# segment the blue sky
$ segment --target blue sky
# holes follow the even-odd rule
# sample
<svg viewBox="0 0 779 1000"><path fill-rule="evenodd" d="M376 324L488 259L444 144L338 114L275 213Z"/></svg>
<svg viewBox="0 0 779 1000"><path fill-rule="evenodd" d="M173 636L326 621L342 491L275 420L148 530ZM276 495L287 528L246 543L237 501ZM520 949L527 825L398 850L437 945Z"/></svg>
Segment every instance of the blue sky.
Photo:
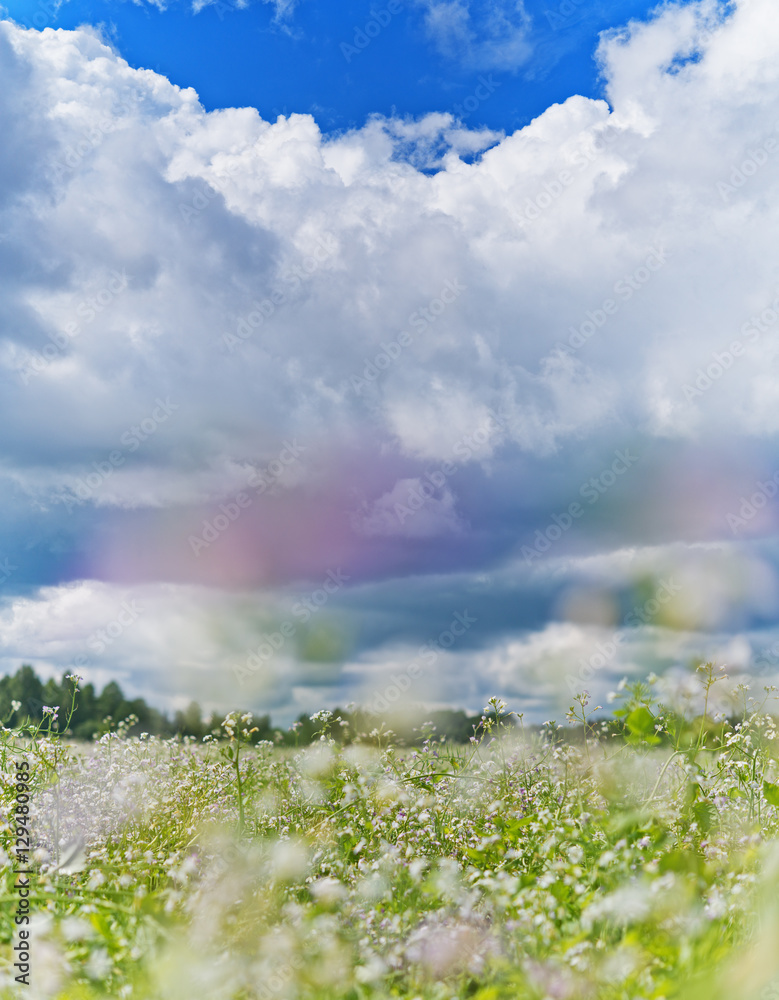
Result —
<svg viewBox="0 0 779 1000"><path fill-rule="evenodd" d="M241 8L65 3L49 16L40 5L9 5L0 34L0 666L10 672L26 660L47 676L69 668L173 708L196 696L207 708L246 705L286 719L324 705L383 697L408 685L406 699L478 709L491 694L503 695L534 719L561 713L575 685L602 701L621 676L661 672L675 682L702 655L727 661L733 672L776 671L779 609L779 263L776 246L779 145L779 29L769 0L667 4L520 5L510 0L414 0L370 28L370 5L254 4ZM355 28L376 36L354 53Z"/></svg>
<svg viewBox="0 0 779 1000"><path fill-rule="evenodd" d="M259 0L241 6L233 0L219 0L197 11L180 0L164 6L108 0L68 0L56 11L43 0L13 1L4 5L10 16L25 26L75 28L83 24L100 25L129 65L152 69L182 87L193 86L206 108L253 106L269 121L279 114L312 113L324 132L359 126L372 114L419 116L431 111L450 111L474 94L481 75L490 74L498 85L490 97L464 116L469 126L514 131L552 105L573 95L600 96L602 87L594 55L599 33L646 14L654 4L625 0L528 0L521 12L509 9L497 47L485 51L490 6L487 2L471 4L468 30L459 35L426 25L426 4L408 0L392 15L382 3L297 1L284 10ZM383 29L362 48L355 46L355 35L372 21L372 9L379 14ZM514 30L524 43L514 52L505 46L506 33Z"/></svg>

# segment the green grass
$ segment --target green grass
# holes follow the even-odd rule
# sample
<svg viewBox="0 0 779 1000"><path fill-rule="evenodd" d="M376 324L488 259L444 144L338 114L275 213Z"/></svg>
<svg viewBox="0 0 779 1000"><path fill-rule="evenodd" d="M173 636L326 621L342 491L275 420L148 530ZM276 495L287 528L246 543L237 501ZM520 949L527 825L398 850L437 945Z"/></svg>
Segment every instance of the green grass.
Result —
<svg viewBox="0 0 779 1000"><path fill-rule="evenodd" d="M550 724L540 736L507 724L494 701L473 744L453 747L430 738L417 750L397 748L366 734L343 747L330 738L328 713L319 714L320 741L300 751L249 742L250 718L228 717L223 739L201 743L107 734L92 747L70 747L66 738L40 729L2 732L3 813L0 929L3 996L19 996L11 971L16 899L11 861L14 760L30 761L36 850L31 901L32 996L75 998L117 997L305 1000L309 998L530 998L534 1000L666 998L772 1000L779 997L778 748L773 719L742 690L743 714L739 723L710 718L708 695L720 676L705 664L700 675L704 711L689 719L656 703L651 684L625 689L617 715L623 730L589 725L586 696L574 701L566 730Z"/></svg>

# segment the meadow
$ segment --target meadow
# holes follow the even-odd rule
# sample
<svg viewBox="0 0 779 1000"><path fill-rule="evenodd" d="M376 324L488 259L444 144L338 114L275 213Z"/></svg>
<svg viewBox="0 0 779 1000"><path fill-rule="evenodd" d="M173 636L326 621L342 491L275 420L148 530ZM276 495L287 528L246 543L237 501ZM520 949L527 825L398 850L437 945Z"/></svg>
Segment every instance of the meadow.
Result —
<svg viewBox="0 0 779 1000"><path fill-rule="evenodd" d="M419 747L400 747L386 730L333 736L330 712L317 713L318 740L302 749L252 742L252 718L232 713L219 733L200 740L127 736L132 720L90 745L77 745L46 724L2 731L2 884L0 995L10 997L248 1000L368 1000L374 998L533 1000L670 998L764 1000L779 998L779 745L774 717L766 711L767 690L757 697L709 663L690 676L700 696L699 710L685 713L662 703L653 682L625 684L615 694L613 720L600 722L585 693L574 700L565 723L531 731L497 699L491 700L469 745L449 745L430 730ZM19 816L31 827L29 924L19 920ZM29 949L29 985L15 981L20 944ZM714 694L730 685L733 712L713 711ZM29 814L16 806L29 785Z"/></svg>

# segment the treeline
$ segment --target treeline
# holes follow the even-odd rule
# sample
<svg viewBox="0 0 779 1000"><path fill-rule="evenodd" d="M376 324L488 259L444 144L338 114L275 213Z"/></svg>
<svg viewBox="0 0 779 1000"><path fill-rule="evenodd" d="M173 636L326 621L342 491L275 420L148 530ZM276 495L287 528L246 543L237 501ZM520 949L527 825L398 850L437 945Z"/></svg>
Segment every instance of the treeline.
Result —
<svg viewBox="0 0 779 1000"><path fill-rule="evenodd" d="M117 682L109 682L99 694L92 683L82 683L76 697L76 707L67 732L80 739L90 740L116 727L123 720L135 715L137 721L132 727L133 732L143 731L162 736L171 736L184 731L188 722L187 713L178 713L172 718L147 704L144 699L127 699ZM43 712L44 707L57 709L57 718L52 727L64 732L72 701L73 685L65 673L60 681L52 679L42 682L31 665L22 665L16 674L0 677L0 720L7 726L19 726L28 723L38 724L51 716ZM198 723L202 722L198 709Z"/></svg>
<svg viewBox="0 0 779 1000"><path fill-rule="evenodd" d="M473 734L481 716L468 716L464 711L446 710L418 713L409 712L405 724L399 725L396 719L386 720L359 709L351 712L335 707L326 719L313 720L303 713L289 729L284 730L273 726L269 715L252 717L253 741L269 740L282 745L305 745L318 738L325 727L335 740L344 743L392 728L395 740L409 744L420 743L430 731L437 738L444 736L451 742L466 743ZM226 713L219 712L205 718L198 703L194 701L185 709L170 716L147 704L143 698L127 699L117 682L109 682L99 694L92 684L82 682L76 697L76 707L66 733L82 740L91 740L117 728L125 720L132 718L128 731L132 736L144 732L161 737L190 736L200 740L207 735L223 736L222 722ZM7 727L41 723L52 717L43 708L57 709L57 717L52 727L64 732L72 700L72 683L65 673L60 681L52 679L41 681L31 665L22 665L14 675L0 677L0 722ZM422 726L423 721L432 723L434 730Z"/></svg>

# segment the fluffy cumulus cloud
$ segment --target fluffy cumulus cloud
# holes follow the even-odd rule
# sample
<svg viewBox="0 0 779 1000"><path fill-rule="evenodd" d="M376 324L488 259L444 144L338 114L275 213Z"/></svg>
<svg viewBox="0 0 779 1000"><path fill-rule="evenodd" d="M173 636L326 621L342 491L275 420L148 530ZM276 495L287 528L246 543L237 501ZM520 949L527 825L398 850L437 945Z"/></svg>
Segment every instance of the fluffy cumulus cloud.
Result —
<svg viewBox="0 0 779 1000"><path fill-rule="evenodd" d="M328 594L283 650L253 671L282 708L328 690L345 693L348 680L428 640L429 624L484 604L478 624L437 660L449 701L476 700L493 680L518 691L549 651L588 647L592 629L618 628L622 619L573 621L567 594L616 553L632 553L604 589L617 602L656 570L647 552L674 551L687 593L663 621L638 619L637 630L667 630L676 653L726 641L767 627L774 612L771 538L776 534L779 268L775 245L779 208L779 27L770 0L741 0L729 6L705 2L674 6L604 37L599 50L608 101L572 96L512 135L470 130L450 115L432 114L415 121L372 117L362 128L327 138L306 114L265 121L251 108L204 112L195 93L128 64L95 31L26 31L7 21L0 24L0 379L3 622L6 663L25 657L53 670L75 656L116 607L143 594L155 610L90 658L92 671L116 668L142 689L160 664L170 668L170 697L189 664L206 701L221 685L192 649L206 650L229 670L261 642L246 624L245 602L267 610L269 631L291 589ZM523 26L521 5L427 4L429 25L455 54L477 20L494 25L495 49L472 57L504 66ZM201 644L194 624L204 606L221 625ZM627 642L612 661L616 670L645 662ZM705 570L694 546L713 546L723 557ZM727 588L738 578L741 614L710 613L739 604ZM333 595L322 589L329 573L349 578Z"/></svg>

